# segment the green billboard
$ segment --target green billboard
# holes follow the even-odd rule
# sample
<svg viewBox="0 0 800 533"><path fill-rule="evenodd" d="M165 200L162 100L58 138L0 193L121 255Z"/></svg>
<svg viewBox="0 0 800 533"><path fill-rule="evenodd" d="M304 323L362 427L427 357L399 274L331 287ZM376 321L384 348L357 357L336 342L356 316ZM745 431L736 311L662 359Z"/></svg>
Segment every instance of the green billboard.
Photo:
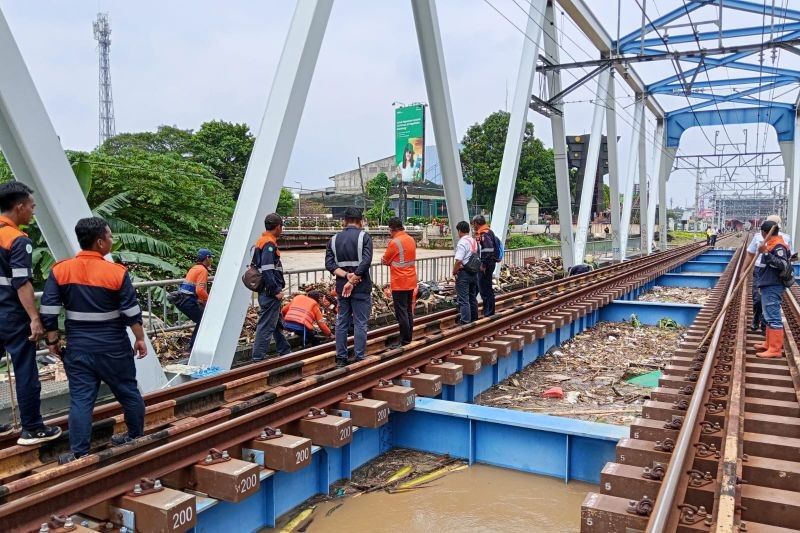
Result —
<svg viewBox="0 0 800 533"><path fill-rule="evenodd" d="M396 163L398 167L398 174L403 182L423 181L424 175L424 158L425 108L424 104L416 104L395 109L396 141Z"/></svg>

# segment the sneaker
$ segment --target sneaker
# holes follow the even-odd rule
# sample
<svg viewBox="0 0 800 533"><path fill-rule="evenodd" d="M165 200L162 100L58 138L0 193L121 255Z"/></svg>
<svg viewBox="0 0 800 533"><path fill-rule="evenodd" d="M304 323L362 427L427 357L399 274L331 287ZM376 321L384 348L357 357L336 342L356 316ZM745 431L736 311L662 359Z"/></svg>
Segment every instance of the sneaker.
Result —
<svg viewBox="0 0 800 533"><path fill-rule="evenodd" d="M347 366L348 365L348 361L343 359L337 359L336 362L336 368L342 368Z"/></svg>
<svg viewBox="0 0 800 533"><path fill-rule="evenodd" d="M13 433L15 427L11 424L0 424L0 436L4 436Z"/></svg>
<svg viewBox="0 0 800 533"><path fill-rule="evenodd" d="M116 434L111 436L110 442L112 446L121 446L132 443L137 439L129 436L128 433L123 433L121 434Z"/></svg>
<svg viewBox="0 0 800 533"><path fill-rule="evenodd" d="M61 428L57 426L44 426L35 430L27 430L23 429L17 442L18 445L29 446L38 444L54 440L60 437L62 432Z"/></svg>
<svg viewBox="0 0 800 533"><path fill-rule="evenodd" d="M79 459L84 456L79 456L71 451L66 453L62 454L58 457L58 464L63 465L68 464L75 461Z"/></svg>

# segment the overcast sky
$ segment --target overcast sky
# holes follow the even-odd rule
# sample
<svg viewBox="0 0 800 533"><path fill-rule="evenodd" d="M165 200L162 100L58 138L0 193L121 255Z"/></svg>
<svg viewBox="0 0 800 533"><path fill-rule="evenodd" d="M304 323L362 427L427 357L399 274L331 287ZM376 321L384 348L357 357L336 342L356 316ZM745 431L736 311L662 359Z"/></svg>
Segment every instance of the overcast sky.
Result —
<svg viewBox="0 0 800 533"><path fill-rule="evenodd" d="M194 129L207 119L247 122L256 133L295 4L288 0L230 0L114 1L0 0L0 5L10 25L61 140L66 148L89 150L97 145L97 53L91 25L98 11L109 12L112 26L111 69L117 132L152 130L162 124ZM320 187L331 185L328 176L355 167L357 156L366 161L390 155L394 146L393 102L427 101L410 4L404 1L337 0L329 23L286 180L287 186ZM505 107L512 96L527 17L528 0L438 0L438 10L459 141L468 126ZM680 154L710 153L715 130L720 130L720 142L743 142L743 128L749 128L750 152L757 149L778 150L773 129L751 125L689 130L682 138ZM567 134L589 132L595 86L591 83L567 96ZM567 17L558 16L566 34L562 41L562 62L598 57ZM624 176L627 165L633 97L627 86L618 85L620 156ZM694 203L694 178L685 172L673 173L667 195L677 205ZM610 0L587 0L611 36L617 36L617 2ZM622 0L622 35L642 24L636 0ZM676 72L668 62L636 66L648 83ZM724 26L761 25L762 16L734 13L724 16ZM649 0L647 13L654 18L682 4L683 0ZM551 147L549 120L530 112L538 136ZM684 97L660 97L666 110L687 105ZM782 67L798 67L798 59L785 52L775 62ZM794 101L797 85L780 88L772 97L791 89L781 100ZM694 23L709 19L710 11L695 12ZM564 74L565 85L574 80L571 74ZM726 76L739 76L740 71L724 71ZM777 0L776 5L792 3L796 0ZM430 126L428 144L434 142ZM782 167L771 173L782 176ZM767 52L765 65L772 64Z"/></svg>

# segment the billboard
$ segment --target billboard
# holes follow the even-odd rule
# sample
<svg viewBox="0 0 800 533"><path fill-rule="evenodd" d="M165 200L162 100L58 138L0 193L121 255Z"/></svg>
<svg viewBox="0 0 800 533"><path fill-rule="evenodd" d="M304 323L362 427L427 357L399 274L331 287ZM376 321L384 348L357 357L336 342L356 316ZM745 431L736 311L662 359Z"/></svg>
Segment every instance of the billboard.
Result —
<svg viewBox="0 0 800 533"><path fill-rule="evenodd" d="M402 182L418 182L424 180L424 156L425 108L424 104L415 104L408 106L395 108L395 121L396 163L398 167L397 172Z"/></svg>

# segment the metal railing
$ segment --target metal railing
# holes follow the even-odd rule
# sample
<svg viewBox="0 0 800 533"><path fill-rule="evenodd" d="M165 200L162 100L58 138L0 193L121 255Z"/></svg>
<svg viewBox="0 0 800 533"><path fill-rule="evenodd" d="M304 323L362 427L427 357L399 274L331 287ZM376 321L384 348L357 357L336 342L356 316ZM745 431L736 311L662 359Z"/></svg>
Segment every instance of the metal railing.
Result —
<svg viewBox="0 0 800 533"><path fill-rule="evenodd" d="M149 333L179 330L184 329L192 325L180 311L167 301L166 294L177 289L183 278L133 282L142 307L145 330ZM417 259L416 264L419 280L429 282L441 282L450 277L454 259L454 253L444 253L440 255ZM305 285L332 281L332 276L324 267L315 269L297 269L284 271L286 289L289 294L302 290ZM561 256L560 244L505 250L503 264L510 266L524 266L524 260L532 258L538 259ZM586 242L586 254L592 254L596 258L611 255L611 239ZM373 283L384 285L389 283L390 275L389 267L378 263L373 263L370 270ZM639 237L628 240L628 250L635 250L639 248ZM36 293L36 298L40 297L42 293ZM208 281L214 281L212 276Z"/></svg>

